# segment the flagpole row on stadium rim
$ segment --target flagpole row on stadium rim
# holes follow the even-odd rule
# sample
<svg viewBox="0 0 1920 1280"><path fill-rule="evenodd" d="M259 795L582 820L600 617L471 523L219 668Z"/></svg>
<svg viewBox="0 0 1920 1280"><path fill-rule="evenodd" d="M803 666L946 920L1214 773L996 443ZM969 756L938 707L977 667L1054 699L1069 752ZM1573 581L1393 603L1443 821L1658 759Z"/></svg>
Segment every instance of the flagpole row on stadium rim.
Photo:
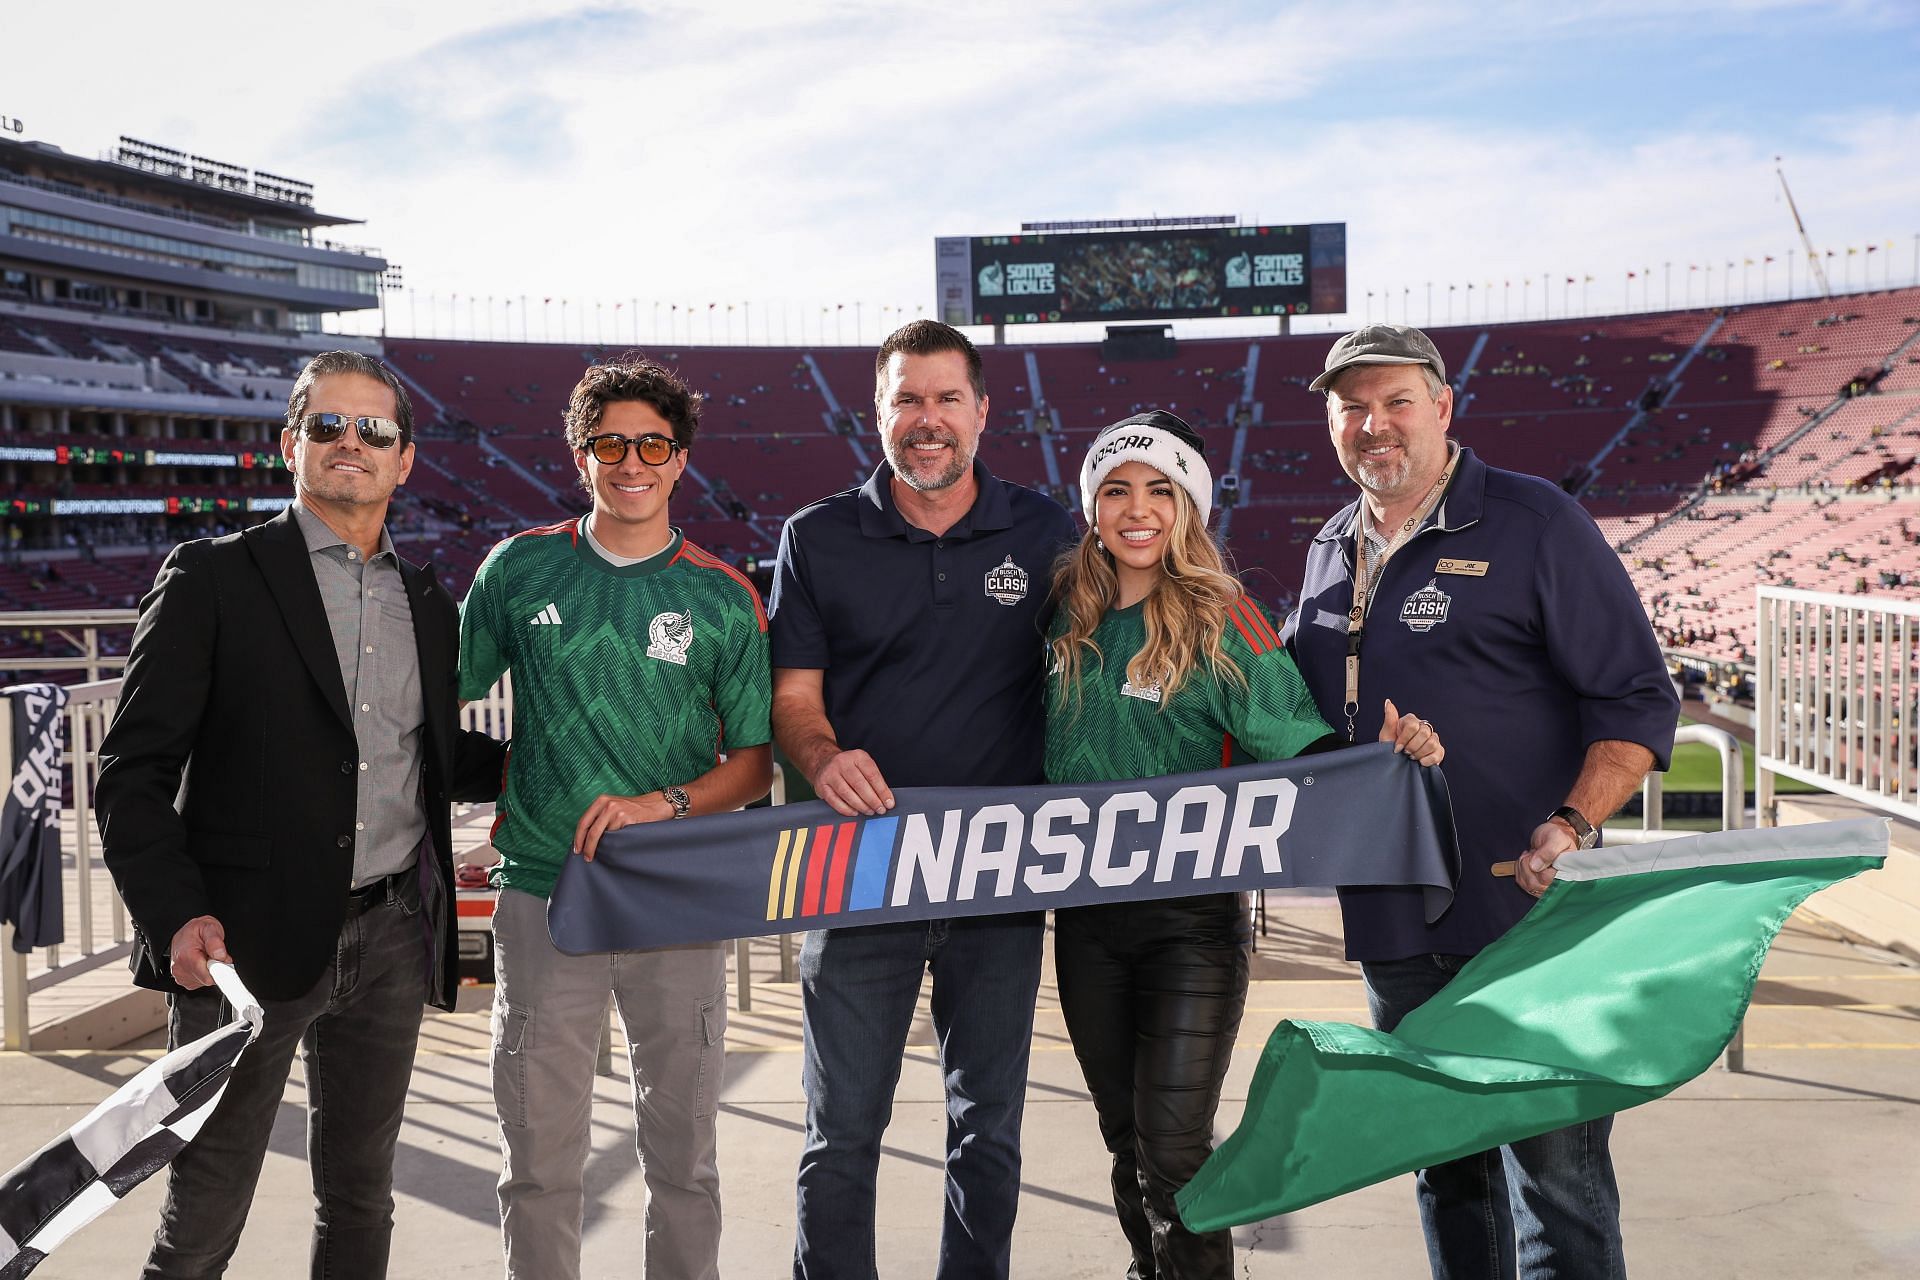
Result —
<svg viewBox="0 0 1920 1280"><path fill-rule="evenodd" d="M1475 316L1472 293L1481 283L1468 280L1464 300L1459 282L1422 281L1423 325L1495 324L1492 290L1501 288L1500 323L1554 320L1550 291L1558 273L1562 287L1562 319L1684 309L1762 305L1812 296L1801 278L1799 247L1786 247L1782 253L1687 262L1680 296L1673 289L1674 260L1661 261L1661 307L1653 306L1651 267L1622 271L1623 295L1596 298L1598 275L1541 272L1541 310L1532 309L1532 274L1523 274L1521 307L1513 309L1512 279L1486 281L1480 315ZM751 301L674 304L652 301L651 325L643 323L637 298L616 301L610 325L605 299L590 299L595 316L589 329L585 301L549 295L541 300L541 343L755 344ZM334 314L327 327L334 332L469 341L532 341L532 297L467 294L440 294L407 287L407 312L402 318L384 296L390 287L383 280L378 310ZM763 300L759 342L768 345L867 343L864 300L821 306L810 321L806 304ZM1839 282L1834 296L1905 287L1896 281L1897 238L1816 252ZM1355 284L1348 297L1360 303L1360 321L1414 323L1412 285L1401 286L1401 311L1393 313L1391 286L1360 290ZM927 309L876 305L881 333ZM1035 329L1036 341L1080 341L1079 334L1059 327ZM1920 287L1920 231L1911 234L1910 283ZM1354 315L1352 311L1312 317L1306 327L1323 323L1331 333ZM1783 288L1775 293L1772 268L1783 264ZM1581 305L1576 312L1570 295L1575 284L1581 286ZM706 333L699 336L696 315L707 313ZM1444 285L1445 307L1436 307L1435 288ZM854 311L851 340L844 325L848 309ZM734 331L732 312L741 311L742 329ZM632 320L623 328L618 312L630 311ZM578 331L570 321L576 308L581 315ZM1854 279L1854 258L1861 259L1860 278ZM775 334L774 309L778 307L780 332ZM1693 277L1703 283L1698 297Z"/></svg>

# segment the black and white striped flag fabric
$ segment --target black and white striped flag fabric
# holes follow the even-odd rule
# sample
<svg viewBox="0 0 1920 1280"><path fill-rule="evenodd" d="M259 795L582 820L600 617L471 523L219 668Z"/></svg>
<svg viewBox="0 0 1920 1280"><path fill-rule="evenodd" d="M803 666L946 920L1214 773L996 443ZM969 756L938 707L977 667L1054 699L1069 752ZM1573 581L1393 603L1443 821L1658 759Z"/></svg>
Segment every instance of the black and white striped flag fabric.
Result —
<svg viewBox="0 0 1920 1280"><path fill-rule="evenodd" d="M259 1032L263 1012L229 965L216 963L211 966L220 989L239 1016L236 1021L151 1063L64 1134L46 1145L0 1179L0 1280L26 1276L63 1242L165 1166L191 1142L219 1102L235 1062Z"/></svg>

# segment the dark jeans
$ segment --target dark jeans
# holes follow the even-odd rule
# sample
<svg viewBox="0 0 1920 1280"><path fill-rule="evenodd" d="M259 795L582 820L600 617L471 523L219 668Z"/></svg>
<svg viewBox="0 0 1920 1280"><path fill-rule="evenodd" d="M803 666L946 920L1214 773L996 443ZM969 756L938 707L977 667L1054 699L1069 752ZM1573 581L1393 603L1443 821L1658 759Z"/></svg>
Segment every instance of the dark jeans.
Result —
<svg viewBox="0 0 1920 1280"><path fill-rule="evenodd" d="M1043 943L1044 915L1026 914L813 931L804 940L800 959L808 1126L797 1180L797 1225L794 1274L800 1280L870 1280L877 1275L874 1253L875 1184L880 1153L924 971L932 972L931 1017L939 1040L948 1118L944 1217L936 1273L939 1280L999 1280L1009 1274L1011 1239L1020 1184L1020 1132Z"/></svg>
<svg viewBox="0 0 1920 1280"><path fill-rule="evenodd" d="M263 1001L264 1029L238 1060L225 1092L200 1133L172 1163L162 1218L143 1276L147 1280L222 1276L241 1237L296 1048L303 1053L308 1093L308 1157L316 1205L310 1276L343 1280L378 1280L386 1275L392 1223L392 1164L425 1003L428 947L415 876L405 874L389 881L374 905L350 911L340 933L334 962L310 992L292 1001ZM215 989L172 997L168 1045L178 1047L214 1030L233 1016Z"/></svg>
<svg viewBox="0 0 1920 1280"><path fill-rule="evenodd" d="M1507 1280L1517 1274L1524 1280L1621 1280L1626 1274L1619 1222L1620 1199L1608 1149L1611 1115L1425 1169L1418 1174L1417 1194L1432 1272L1436 1280ZM1470 957L1451 955L1424 955L1388 962L1362 964L1374 1026L1392 1032L1401 1019L1445 986Z"/></svg>
<svg viewBox="0 0 1920 1280"><path fill-rule="evenodd" d="M1235 1273L1231 1234L1224 1230L1195 1235L1181 1223L1173 1197L1212 1152L1212 1126L1245 1002L1249 974L1246 909L1240 895L1229 893L1175 900L1078 907L1055 911L1055 959L1062 1011L1112 1159L1112 1191L1116 1212L1133 1254L1128 1280L1224 1280Z"/></svg>

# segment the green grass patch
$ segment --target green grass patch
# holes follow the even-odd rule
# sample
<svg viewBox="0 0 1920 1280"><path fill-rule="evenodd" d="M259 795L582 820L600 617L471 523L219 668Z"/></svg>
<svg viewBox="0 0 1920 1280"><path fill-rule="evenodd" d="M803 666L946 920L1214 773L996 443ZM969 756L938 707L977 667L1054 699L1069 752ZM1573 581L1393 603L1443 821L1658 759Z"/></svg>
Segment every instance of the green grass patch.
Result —
<svg viewBox="0 0 1920 1280"><path fill-rule="evenodd" d="M1699 792L1718 793L1721 789L1721 767L1719 753L1710 745L1685 742L1674 748L1671 768L1664 777L1664 789L1671 793ZM1792 778L1776 775L1775 788L1777 794L1819 794L1821 789ZM1755 790L1756 769L1752 744L1743 744L1742 751L1745 775L1745 788L1749 793ZM1693 723L1683 718L1681 724Z"/></svg>

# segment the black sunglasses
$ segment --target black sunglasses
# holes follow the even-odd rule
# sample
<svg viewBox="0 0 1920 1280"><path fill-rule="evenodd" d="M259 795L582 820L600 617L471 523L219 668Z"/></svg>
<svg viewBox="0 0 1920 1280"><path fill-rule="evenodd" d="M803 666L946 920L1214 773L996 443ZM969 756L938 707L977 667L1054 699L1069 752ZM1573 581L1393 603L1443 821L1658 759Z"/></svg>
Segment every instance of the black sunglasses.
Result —
<svg viewBox="0 0 1920 1280"><path fill-rule="evenodd" d="M587 438L581 447L602 464L611 466L620 464L626 457L630 447L636 448L642 461L648 465L659 466L666 464L684 447L676 440L656 434L630 438L615 434L603 434Z"/></svg>
<svg viewBox="0 0 1920 1280"><path fill-rule="evenodd" d="M393 447L403 439L403 430L396 421L383 417L346 415L331 413L311 413L300 419L300 429L310 441L321 444L332 443L342 438L349 426L356 428L363 443L371 448L386 449Z"/></svg>

